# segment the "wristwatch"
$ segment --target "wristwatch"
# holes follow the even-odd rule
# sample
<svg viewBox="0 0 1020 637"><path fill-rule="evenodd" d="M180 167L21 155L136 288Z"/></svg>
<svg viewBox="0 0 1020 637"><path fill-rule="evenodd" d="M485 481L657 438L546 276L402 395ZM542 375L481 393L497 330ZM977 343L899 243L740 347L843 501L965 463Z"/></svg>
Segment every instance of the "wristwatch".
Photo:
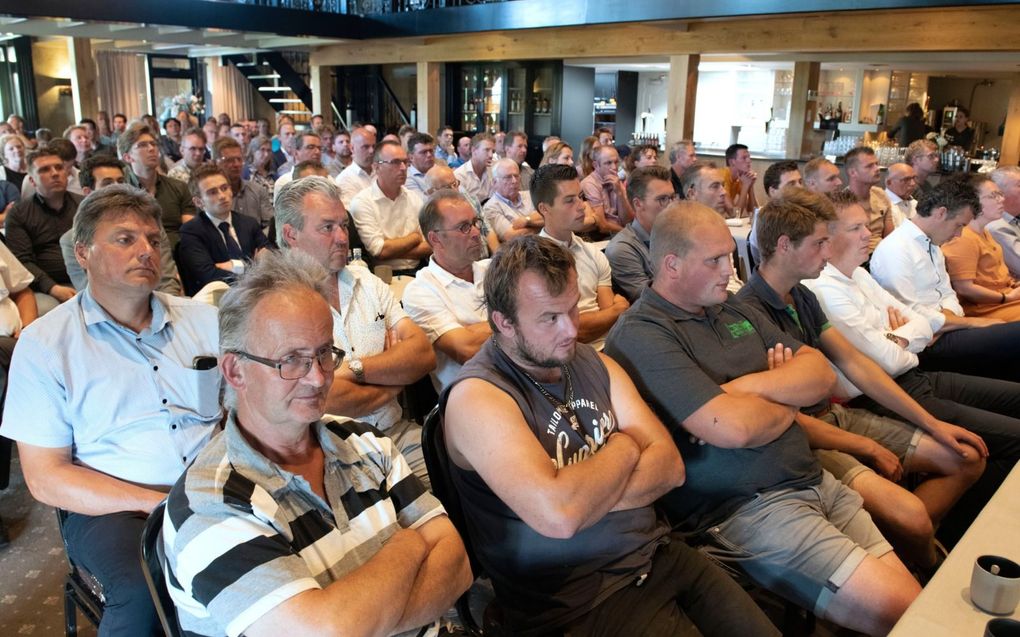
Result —
<svg viewBox="0 0 1020 637"><path fill-rule="evenodd" d="M364 384L365 380L365 375L363 365L360 359L353 358L348 361L349 368L355 377L355 381L359 384Z"/></svg>

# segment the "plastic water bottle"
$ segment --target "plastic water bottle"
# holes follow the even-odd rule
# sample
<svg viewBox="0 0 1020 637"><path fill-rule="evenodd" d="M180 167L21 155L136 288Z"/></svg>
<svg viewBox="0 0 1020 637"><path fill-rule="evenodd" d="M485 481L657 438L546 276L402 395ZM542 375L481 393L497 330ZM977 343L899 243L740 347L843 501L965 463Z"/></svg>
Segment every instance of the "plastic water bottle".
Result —
<svg viewBox="0 0 1020 637"><path fill-rule="evenodd" d="M348 255L348 265L355 265L363 267L367 269L368 265L362 258L362 248L353 248L352 253Z"/></svg>

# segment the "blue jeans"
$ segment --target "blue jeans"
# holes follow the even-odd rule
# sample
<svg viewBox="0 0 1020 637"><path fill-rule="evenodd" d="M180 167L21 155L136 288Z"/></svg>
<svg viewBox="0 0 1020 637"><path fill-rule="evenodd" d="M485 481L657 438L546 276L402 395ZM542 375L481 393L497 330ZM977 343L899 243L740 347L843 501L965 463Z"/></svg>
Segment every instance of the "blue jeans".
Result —
<svg viewBox="0 0 1020 637"><path fill-rule="evenodd" d="M143 574L139 556L142 531L147 517L141 513L121 512L99 516L92 516L70 513L64 525L64 534L71 559L92 574L102 584L106 600L103 616L99 629L99 637L128 637L154 635L162 635L162 630Z"/></svg>

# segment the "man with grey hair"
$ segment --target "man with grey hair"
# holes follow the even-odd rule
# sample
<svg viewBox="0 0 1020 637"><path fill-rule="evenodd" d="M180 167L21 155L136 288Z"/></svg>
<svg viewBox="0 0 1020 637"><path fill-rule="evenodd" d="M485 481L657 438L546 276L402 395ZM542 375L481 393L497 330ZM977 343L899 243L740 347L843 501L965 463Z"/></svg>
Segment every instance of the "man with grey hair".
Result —
<svg viewBox="0 0 1020 637"><path fill-rule="evenodd" d="M351 200L350 212L365 248L375 259L376 265L389 265L395 275L414 275L421 259L429 255L431 251L418 226L418 214L423 203L420 196L405 187L408 163L407 153L398 142L385 141L377 145L375 152L375 181Z"/></svg>
<svg viewBox="0 0 1020 637"><path fill-rule="evenodd" d="M505 158L496 162L492 168L494 185L492 195L482 208L482 214L487 224L496 234L501 242L526 234L536 234L545 225L542 216L535 210L529 191L522 191L520 172L517 162L510 158Z"/></svg>
<svg viewBox="0 0 1020 637"><path fill-rule="evenodd" d="M164 519L168 587L184 632L197 635L364 634L436 635L436 620L472 582L464 545L440 504L411 473L405 460L377 430L356 421L339 423L323 419L334 377L346 353L334 344L327 272L305 254L273 254L251 269L223 299L220 316L220 368L229 387L230 410L224 429L195 460L171 491Z"/></svg>
<svg viewBox="0 0 1020 637"><path fill-rule="evenodd" d="M1016 166L1001 166L991 173L991 178L1002 192L1004 213L1001 219L989 223L986 228L1002 249L1005 262L1012 276L1020 280L1020 169Z"/></svg>
<svg viewBox="0 0 1020 637"><path fill-rule="evenodd" d="M376 134L373 130L366 127L357 127L350 133L350 140L352 161L336 178L335 182L340 188L343 195L343 204L348 209L355 195L371 186L374 180L373 167L373 160L376 142Z"/></svg>
<svg viewBox="0 0 1020 637"><path fill-rule="evenodd" d="M669 159L671 172L670 177L672 183L675 191L681 199L685 197L681 178L685 170L697 161L697 157L694 142L690 140L682 140L673 144L669 152Z"/></svg>
<svg viewBox="0 0 1020 637"><path fill-rule="evenodd" d="M404 308L415 322L424 330L435 350L437 362L432 378L435 389L439 392L454 379L463 364L475 354L492 334L486 318L483 289L484 275L490 260L484 258L480 222L470 202L457 190L447 189L434 194L422 209L419 219L423 234L433 250L428 266L418 271L414 280L406 286L402 300Z"/></svg>
<svg viewBox="0 0 1020 637"><path fill-rule="evenodd" d="M128 636L162 634L138 560L138 542L147 516L205 444L220 419L216 310L207 304L154 291L160 279L161 231L160 208L146 192L124 185L110 185L83 199L73 223L75 255L87 274L88 288L24 329L14 355L1 434L17 441L23 470L30 491L40 502L69 511L62 529L71 559L97 577L103 586L106 603L99 634Z"/></svg>
<svg viewBox="0 0 1020 637"><path fill-rule="evenodd" d="M421 379L435 367L435 358L427 336L406 314L385 283L364 268L347 264L349 219L338 186L323 177L311 176L287 185L282 191L276 205L277 242L283 250L296 249L308 254L325 269L326 286L325 297L332 309L334 345L348 352L347 359L337 370L332 388L327 395L326 412L357 419L377 427L393 440L417 476L429 484L420 444L421 428L414 422L403 418L398 396L404 387Z"/></svg>
<svg viewBox="0 0 1020 637"><path fill-rule="evenodd" d="M912 196L917 189L917 184L915 170L907 163L895 163L889 166L885 180L885 194L892 206L891 211L891 217L894 228L898 228L906 220L913 218L916 213L917 200Z"/></svg>
<svg viewBox="0 0 1020 637"><path fill-rule="evenodd" d="M459 190L460 184L454 173L454 169L446 165L436 163L426 174L427 189L424 194L426 198L430 197L441 190L448 189L458 190L471 205L481 223L481 231L484 241L484 257L495 253L499 249L500 243L499 238L489 225L484 218L481 205L474 197Z"/></svg>

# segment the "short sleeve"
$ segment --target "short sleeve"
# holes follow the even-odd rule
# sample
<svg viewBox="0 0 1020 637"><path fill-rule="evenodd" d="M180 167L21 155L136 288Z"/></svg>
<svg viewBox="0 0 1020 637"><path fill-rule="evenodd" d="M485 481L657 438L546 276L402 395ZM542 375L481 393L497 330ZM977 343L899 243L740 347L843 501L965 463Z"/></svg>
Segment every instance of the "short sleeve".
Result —
<svg viewBox="0 0 1020 637"><path fill-rule="evenodd" d="M671 429L678 427L697 410L723 392L722 388L707 375L683 347L680 341L665 326L643 318L629 317L618 323L612 332L605 349L606 353L620 364L635 383L641 394L648 400L664 423Z"/></svg>
<svg viewBox="0 0 1020 637"><path fill-rule="evenodd" d="M35 336L35 323L22 334L15 349L8 377L7 396L0 433L9 438L32 445L49 448L70 447L74 442L73 430L67 403L67 395L63 380L52 366L64 358L41 343Z"/></svg>
<svg viewBox="0 0 1020 637"><path fill-rule="evenodd" d="M590 246L587 246L591 249L596 266L598 275L598 287L612 287L612 274L611 267L607 258L604 253Z"/></svg>
<svg viewBox="0 0 1020 637"><path fill-rule="evenodd" d="M409 283L403 294L402 301L405 310L411 318L427 335L432 344L449 331L464 327L458 321L452 310L444 304L440 296L431 285L417 279Z"/></svg>
<svg viewBox="0 0 1020 637"><path fill-rule="evenodd" d="M589 176L581 181L582 191L590 205L595 206L603 206L605 202L604 201L602 186Z"/></svg>
<svg viewBox="0 0 1020 637"><path fill-rule="evenodd" d="M965 230L961 236L953 239L942 246L942 250L946 260L947 270L951 280L974 280L977 276L977 271L980 255L980 248L976 236Z"/></svg>

